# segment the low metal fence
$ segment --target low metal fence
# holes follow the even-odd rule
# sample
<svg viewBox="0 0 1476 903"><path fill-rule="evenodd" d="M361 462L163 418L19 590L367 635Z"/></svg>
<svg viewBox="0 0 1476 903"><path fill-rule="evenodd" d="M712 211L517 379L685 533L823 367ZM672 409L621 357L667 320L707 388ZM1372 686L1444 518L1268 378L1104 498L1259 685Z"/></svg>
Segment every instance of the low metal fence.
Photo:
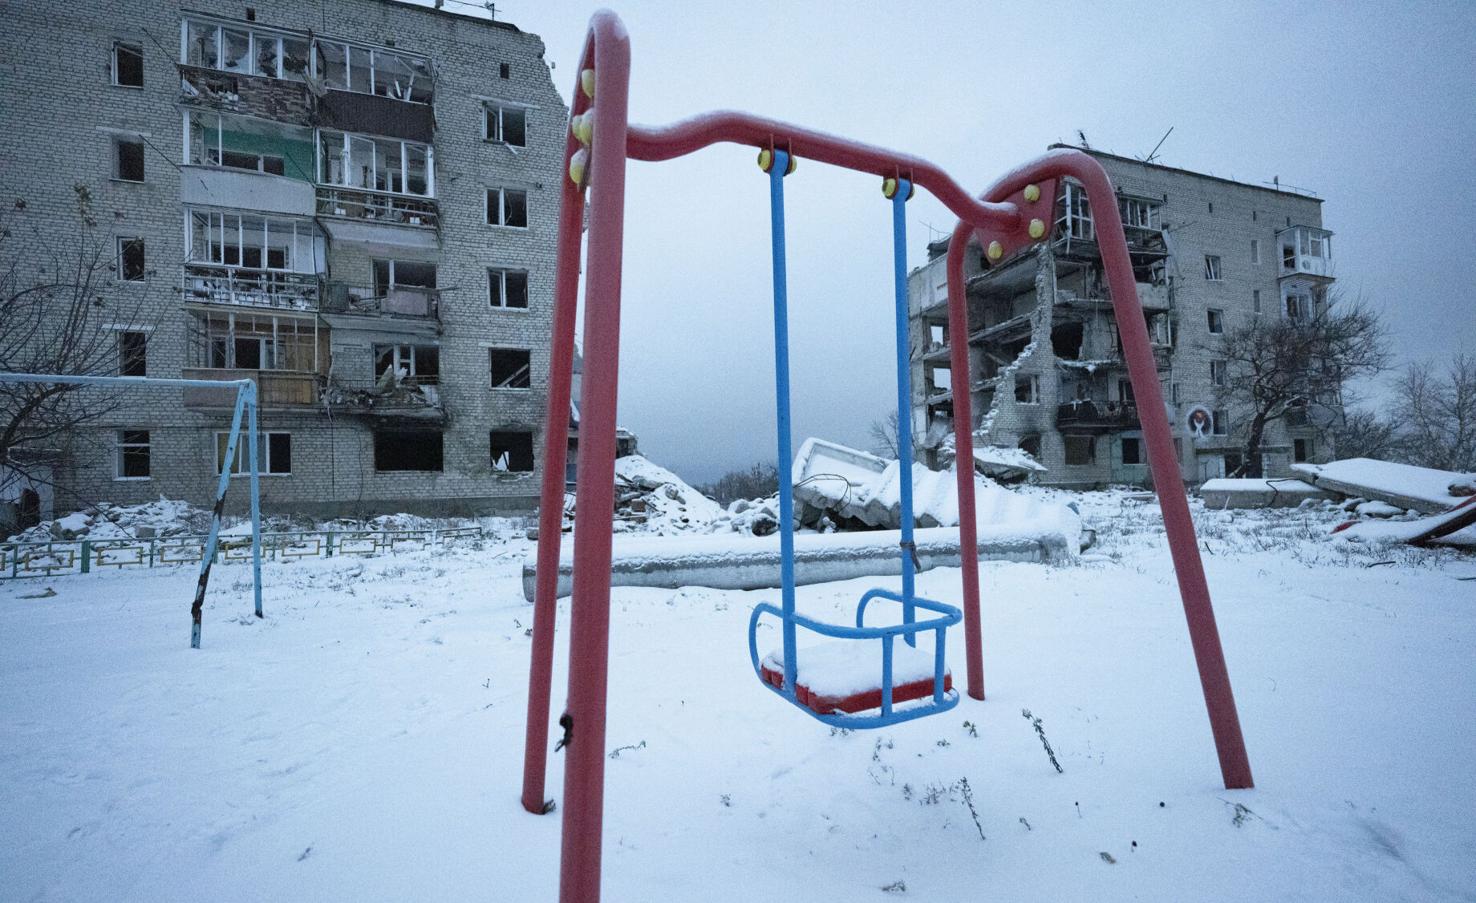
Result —
<svg viewBox="0 0 1476 903"><path fill-rule="evenodd" d="M102 572L117 569L200 564L208 538L202 534L148 539L100 539L0 542L0 580ZM286 561L341 556L372 556L440 547L468 540L484 538L485 532L481 525L457 528L395 531L385 530L341 530L262 533L262 559ZM251 558L251 537L220 537L215 563L249 562Z"/></svg>

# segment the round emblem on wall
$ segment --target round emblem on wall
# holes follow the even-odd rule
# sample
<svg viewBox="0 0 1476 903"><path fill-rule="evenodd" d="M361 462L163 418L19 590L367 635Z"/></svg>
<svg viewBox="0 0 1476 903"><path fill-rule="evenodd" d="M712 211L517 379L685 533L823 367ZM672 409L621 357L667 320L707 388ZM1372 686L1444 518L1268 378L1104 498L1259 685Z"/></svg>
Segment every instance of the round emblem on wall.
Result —
<svg viewBox="0 0 1476 903"><path fill-rule="evenodd" d="M1211 411L1203 405L1193 405L1187 412L1185 418L1185 426L1190 435L1196 438L1204 438L1210 434L1213 422L1213 416Z"/></svg>

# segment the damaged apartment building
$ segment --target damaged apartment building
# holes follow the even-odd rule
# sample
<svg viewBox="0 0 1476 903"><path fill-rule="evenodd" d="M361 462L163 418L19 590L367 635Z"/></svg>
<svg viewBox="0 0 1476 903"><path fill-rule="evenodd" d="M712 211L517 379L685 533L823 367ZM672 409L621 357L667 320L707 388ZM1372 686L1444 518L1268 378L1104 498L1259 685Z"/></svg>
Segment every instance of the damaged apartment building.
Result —
<svg viewBox="0 0 1476 903"><path fill-rule="evenodd" d="M944 241L931 244L929 262L909 275L909 299L913 330L913 428L920 459L936 467L952 461L953 393L970 391L980 466L987 471L1032 470L1042 483L1081 487L1148 481L1146 451L1099 254L1091 208L1080 185L1066 179L1059 188L1055 220L1045 242L992 264L972 248L965 266L969 335L949 336ZM1247 413L1223 401L1228 367L1213 351L1220 336L1259 317L1310 318L1325 308L1332 279L1331 233L1322 228L1321 201L1310 193L1279 185L1259 186L1081 148L1103 165L1115 186L1141 303L1185 481L1194 483L1235 472L1241 466ZM1269 426L1262 448L1267 476L1284 476L1293 461L1327 460L1326 434L1313 428L1316 413L1299 411ZM959 387L950 377L950 342L967 341L973 384Z"/></svg>
<svg viewBox="0 0 1476 903"><path fill-rule="evenodd" d="M142 314L103 326L116 332L119 374L216 380L255 379L260 393L262 496L267 508L331 514L397 510L468 512L526 510L536 502L548 363L556 221L567 110L554 87L541 40L507 23L387 0L101 0L77 4L13 0L0 41L7 88L0 147L5 194L26 202L8 223L24 258L65 246L77 230L76 184L90 194L97 229L116 257L101 297L143 297ZM246 456L223 460L233 391L140 389L116 395L116 408L87 428L96 441L79 444L57 477L76 500L127 503L165 496L205 503L222 468L242 471Z"/></svg>

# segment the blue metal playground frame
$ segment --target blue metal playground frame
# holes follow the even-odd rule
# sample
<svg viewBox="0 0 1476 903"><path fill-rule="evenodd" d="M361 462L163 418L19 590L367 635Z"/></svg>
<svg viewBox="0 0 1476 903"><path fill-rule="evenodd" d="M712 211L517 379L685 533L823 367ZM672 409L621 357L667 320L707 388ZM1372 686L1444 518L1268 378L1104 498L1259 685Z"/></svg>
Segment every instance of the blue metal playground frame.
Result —
<svg viewBox="0 0 1476 903"><path fill-rule="evenodd" d="M226 493L228 489L243 421L247 426L252 544L254 611L257 618L263 617L261 582L261 541L258 456L259 452L257 387L254 381L247 379L222 381L172 378L92 376L0 372L0 382L32 384L64 384L110 388L144 387L226 389L235 388L236 395L224 462L218 481L206 546L201 559L201 570L191 609L191 648L200 649L202 610L211 568L216 555Z"/></svg>
<svg viewBox="0 0 1476 903"><path fill-rule="evenodd" d="M749 621L748 641L752 667L764 686L823 723L854 729L878 728L947 711L960 701L957 690L945 690L946 628L963 620L959 608L916 596L910 420L910 389L907 294L905 205L912 192L912 184L901 178L887 180L884 189L892 205L893 257L901 531L901 593L878 588L865 592L858 603L855 628L829 624L798 614L795 609L793 494L786 247L783 180L790 170L790 155L776 148L760 155L761 165L768 160L773 272L777 438L781 564L781 607L765 602L756 606ZM798 626L836 640L881 640L881 707L877 713L822 714L798 701L796 639ZM932 699L894 707L893 642L898 637L915 648L919 632L935 631ZM765 682L757 645L757 627L765 614L781 619L784 660L783 688ZM869 601L878 598L899 602L902 609L901 624L866 628L864 618ZM939 615L919 622L917 608Z"/></svg>

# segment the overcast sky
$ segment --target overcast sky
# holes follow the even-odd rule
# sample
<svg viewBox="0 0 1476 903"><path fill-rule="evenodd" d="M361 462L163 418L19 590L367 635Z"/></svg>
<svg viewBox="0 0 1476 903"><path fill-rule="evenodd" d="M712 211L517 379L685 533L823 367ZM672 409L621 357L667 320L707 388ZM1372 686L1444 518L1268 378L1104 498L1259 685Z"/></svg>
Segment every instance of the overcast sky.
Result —
<svg viewBox="0 0 1476 903"><path fill-rule="evenodd" d="M1401 360L1476 350L1476 288L1469 256L1476 222L1476 2L1331 4L1158 2L1115 6L1094 3L756 2L633 2L617 7L631 34L633 64L630 109L634 123L663 124L709 109L739 108L916 154L939 164L971 192L1080 129L1097 149L1145 156L1172 125L1160 162L1256 183L1272 180L1313 189L1324 198L1324 226L1333 230L1336 271L1343 290L1365 296L1388 316ZM619 421L637 433L646 455L696 482L774 456L772 334L766 186L751 150L725 144L675 162L629 164ZM812 434L867 446L867 426L893 405L889 212L875 178L804 162L787 182L795 443ZM543 37L558 89L568 98L592 4L563 0L505 0L497 15ZM951 228L953 217L921 191L909 205L909 265L924 262L926 240Z"/></svg>

